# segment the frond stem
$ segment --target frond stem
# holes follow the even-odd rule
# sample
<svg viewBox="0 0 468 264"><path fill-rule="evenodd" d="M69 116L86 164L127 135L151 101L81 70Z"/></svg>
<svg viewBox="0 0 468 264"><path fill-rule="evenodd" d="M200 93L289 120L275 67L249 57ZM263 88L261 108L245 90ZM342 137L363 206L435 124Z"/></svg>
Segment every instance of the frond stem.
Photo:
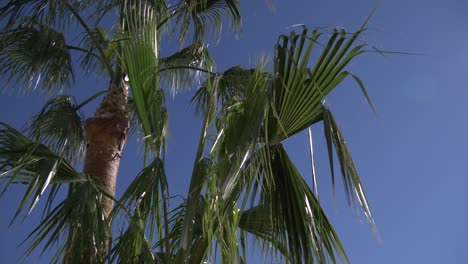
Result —
<svg viewBox="0 0 468 264"><path fill-rule="evenodd" d="M75 110L79 110L80 109L87 104L101 95L106 93L110 90L106 89L104 90L102 90L96 93L81 103L75 107Z"/></svg>
<svg viewBox="0 0 468 264"><path fill-rule="evenodd" d="M159 70L160 73L166 71L178 69L188 69L195 70L210 74L215 74L215 72L214 72L197 67L189 66L173 66L169 67L166 67Z"/></svg>

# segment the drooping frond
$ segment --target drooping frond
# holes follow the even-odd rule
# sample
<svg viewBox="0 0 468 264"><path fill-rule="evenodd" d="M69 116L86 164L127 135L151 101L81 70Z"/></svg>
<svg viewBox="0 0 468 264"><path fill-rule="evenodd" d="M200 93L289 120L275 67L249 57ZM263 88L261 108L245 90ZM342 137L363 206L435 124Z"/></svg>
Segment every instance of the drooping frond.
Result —
<svg viewBox="0 0 468 264"><path fill-rule="evenodd" d="M272 184L263 184L259 204L249 209L242 214L240 227L268 243L286 257L289 263L327 263L330 259L334 264L339 259L344 262L350 262L337 235L322 209L320 204L282 146L282 144L269 149L271 159L268 165L271 169L270 171L258 170L260 177L269 177ZM268 149L263 149L260 151L268 151Z"/></svg>
<svg viewBox="0 0 468 264"><path fill-rule="evenodd" d="M53 98L48 101L37 115L33 119L29 124L28 129L29 133L34 140L42 143L49 147L55 153L56 153L72 164L81 160L84 154L84 149L86 144L85 139L83 125L83 119L82 115L76 108L75 100L72 96L62 95Z"/></svg>
<svg viewBox="0 0 468 264"><path fill-rule="evenodd" d="M74 74L69 51L63 34L47 26L36 20L30 20L32 23L19 23L16 27L4 31L0 33L0 69L0 77L6 81L5 89L9 87L17 87L21 90L33 89L39 87L41 91L51 92L55 89L61 89L69 86L74 80Z"/></svg>
<svg viewBox="0 0 468 264"><path fill-rule="evenodd" d="M155 159L150 165L143 169L133 181L124 193L119 202L126 210L135 212L132 221L136 221L136 217L138 216L141 223L142 232L149 232L148 240L152 241L154 237L154 234L157 230L157 238L163 238L164 223L165 221L164 217L167 213L168 186L163 161L159 159ZM116 208L118 212L119 207Z"/></svg>
<svg viewBox="0 0 468 264"><path fill-rule="evenodd" d="M87 182L74 184L70 186L69 195L52 210L31 233L23 243L29 240L30 245L25 255L27 256L38 247L41 243L45 243L42 252L56 248L56 252L52 260L53 264L62 262L69 263L103 263L108 249L108 242L111 236L108 223L104 218L101 202L102 196L110 196L92 180L88 180Z"/></svg>
<svg viewBox="0 0 468 264"><path fill-rule="evenodd" d="M364 92L366 90L358 78L344 69L348 63L362 53L366 44L353 45L356 40L362 32L363 28L349 36L344 29L334 29L313 67L309 67L309 61L312 53L316 46L321 46L319 30L314 30L309 34L308 28L304 27L300 35L294 32L287 36L281 36L276 46L275 55L274 72L276 79L274 85L275 102L274 107L275 121L270 123L269 131L270 144L276 144L289 137L303 130L321 119L321 110L322 100L348 76L353 76Z"/></svg>
<svg viewBox="0 0 468 264"><path fill-rule="evenodd" d="M206 46L202 42L197 42L168 57L159 59L159 67L160 77L163 84L167 85L174 95L180 88L189 88L199 84L200 77L205 76L213 70L214 64L213 60Z"/></svg>
<svg viewBox="0 0 468 264"><path fill-rule="evenodd" d="M230 21L232 28L235 30L239 29L241 24L241 18L239 10L239 1L235 0L192 0L188 1L184 0L180 0L175 6L174 10L172 11L175 16L176 24L180 29L179 41L184 42L192 26L193 34L193 40L198 41L202 40L206 33L214 33L219 36L223 22L223 12Z"/></svg>
<svg viewBox="0 0 468 264"><path fill-rule="evenodd" d="M12 184L24 184L27 188L16 213L16 216L30 203L28 207L28 214L36 205L50 184L77 182L87 181L81 174L80 174L68 163L60 156L56 154L42 144L34 142L13 128L5 124L0 122L0 180L6 180L3 192ZM50 193L46 207L53 201L59 185L55 185Z"/></svg>
<svg viewBox="0 0 468 264"><path fill-rule="evenodd" d="M330 110L323 104L322 110L324 131L328 149L333 188L335 190L334 170L333 159L333 146L335 147L335 151L337 155L341 171L344 186L348 201L351 205L351 200L356 207L356 197L358 200L359 204L363 210L369 224L374 232L378 232L376 228L370 209L365 193L356 168L349 150L341 132Z"/></svg>

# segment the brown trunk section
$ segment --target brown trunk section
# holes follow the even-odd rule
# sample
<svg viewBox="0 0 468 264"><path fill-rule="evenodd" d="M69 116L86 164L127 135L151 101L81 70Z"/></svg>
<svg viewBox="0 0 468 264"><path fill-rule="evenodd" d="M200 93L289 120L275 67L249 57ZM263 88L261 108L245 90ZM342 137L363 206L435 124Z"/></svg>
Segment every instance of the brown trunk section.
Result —
<svg viewBox="0 0 468 264"><path fill-rule="evenodd" d="M129 117L127 101L128 99L128 88L126 83L122 81L120 82L111 82L109 88L109 92L104 98L96 112L94 117L86 120L85 129L87 148L83 172L87 175L96 178L99 184L107 189L111 195L115 194L116 181L122 149L126 141L127 132L129 128ZM102 201L103 213L107 219L113 208L113 200L103 195Z"/></svg>
<svg viewBox="0 0 468 264"><path fill-rule="evenodd" d="M107 190L110 195L114 196L115 194L117 176L122 150L126 140L128 130L130 126L128 108L128 85L124 81L110 82L108 94L104 97L93 118L86 119L85 130L87 146L83 172L95 180L99 184ZM67 251L64 256L63 263L103 263L108 252L99 252L91 240L90 243L89 253L81 253L85 255L78 256L72 251L75 243L80 244L84 241L70 241ZM103 195L101 201L104 217L108 219L113 208L114 204L113 200Z"/></svg>
<svg viewBox="0 0 468 264"><path fill-rule="evenodd" d="M95 177L100 185L108 190L110 194L114 195L118 170L119 166L122 149L126 139L126 133L129 127L128 120L116 118L91 118L86 121L85 129L87 142L87 149L83 172L91 177ZM102 205L105 217L108 217L113 208L113 200L104 196L102 198Z"/></svg>

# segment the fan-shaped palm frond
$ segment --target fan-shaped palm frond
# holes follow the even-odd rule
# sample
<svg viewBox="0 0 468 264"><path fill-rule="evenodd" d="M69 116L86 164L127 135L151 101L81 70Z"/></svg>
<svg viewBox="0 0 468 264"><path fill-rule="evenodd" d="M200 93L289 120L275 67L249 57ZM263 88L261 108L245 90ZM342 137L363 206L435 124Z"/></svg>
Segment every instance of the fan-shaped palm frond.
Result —
<svg viewBox="0 0 468 264"><path fill-rule="evenodd" d="M193 25L193 34L194 41L200 41L206 33L210 33L214 32L219 35L219 32L222 28L222 14L225 13L231 21L232 28L236 30L241 26L241 19L239 11L239 2L236 0L189 0L191 1L181 0L175 6L173 13L175 15L176 23L180 28L179 42L183 42L187 36L191 25Z"/></svg>
<svg viewBox="0 0 468 264"><path fill-rule="evenodd" d="M108 224L104 217L101 202L102 196L111 197L91 179L86 182L73 184L70 188L69 195L52 210L31 233L25 241L32 240L31 245L26 252L26 257L42 243L45 243L42 252L56 246L56 243L61 241L52 260L53 263L63 262L68 263L102 263L106 256L105 254L108 249L108 242L111 235ZM62 238L65 233L66 238Z"/></svg>
<svg viewBox="0 0 468 264"><path fill-rule="evenodd" d="M202 42L197 42L168 57L159 59L159 68L160 78L162 82L170 87L171 92L175 94L181 87L186 87L190 88L199 83L197 83L203 75L204 77L213 70L214 64L213 60L206 46Z"/></svg>
<svg viewBox="0 0 468 264"><path fill-rule="evenodd" d="M154 157L159 157L161 152L165 147L165 140L167 129L167 112L165 108L164 92L159 88L158 59L158 40L155 21L155 13L150 5L145 3L132 9L128 9L125 11L128 30L124 39L127 39L121 42L122 50L122 59L129 79L130 87L132 92L135 111L141 126L145 140L146 145L152 150ZM147 15L144 17L140 16L143 12Z"/></svg>
<svg viewBox="0 0 468 264"><path fill-rule="evenodd" d="M32 210L45 192L46 188L51 184L77 182L87 181L86 179L61 157L57 155L44 145L39 143L34 142L13 128L3 123L0 123L2 127L0 131L0 179L7 179L3 192L13 183L25 184L27 189L17 210L16 217L25 207L29 201L28 214ZM46 206L50 205L56 194L60 185L55 185L49 195L48 202Z"/></svg>
<svg viewBox="0 0 468 264"><path fill-rule="evenodd" d="M212 74L199 88L193 97L191 101L195 106L195 109L197 113L205 114L208 106L208 101L209 95L207 83L208 81L212 82L216 80L217 82L215 94L217 102L215 102L221 106L231 106L231 100L240 100L245 95L243 95L247 87L250 83L255 74L256 70L254 69L245 69L239 66L234 66L221 73Z"/></svg>
<svg viewBox="0 0 468 264"><path fill-rule="evenodd" d="M366 44L352 46L364 29L362 28L348 38L348 34L343 30L335 29L324 47L313 68L309 68L309 61L312 51L319 43L320 34L318 30L314 30L309 36L308 30L304 25L302 33L298 34L294 32L287 36L281 36L276 46L274 68L276 77L274 88L275 97L274 110L276 120L269 125L270 144L276 144L289 137L303 130L321 119L321 109L322 101L325 97L329 93L348 76L352 76L363 90L368 100L368 96L362 83L359 78L344 70L347 64L362 52Z"/></svg>
<svg viewBox="0 0 468 264"><path fill-rule="evenodd" d="M78 112L73 96L62 95L51 99L46 103L38 114L33 118L28 127L29 133L34 140L42 143L49 147L54 152L61 156L70 163L74 163L82 158L84 153L85 140L82 115Z"/></svg>
<svg viewBox="0 0 468 264"><path fill-rule="evenodd" d="M0 33L0 63L2 66L0 69L0 77L5 79L11 87L19 87L19 89L26 89L40 87L41 91L51 92L55 88L60 88L68 87L71 81L74 81L74 75L71 61L71 57L63 34L34 19L29 19L30 23L20 23L14 28L9 29Z"/></svg>
<svg viewBox="0 0 468 264"><path fill-rule="evenodd" d="M100 75L107 70L108 65L112 65L114 59L115 59L118 46L118 41L111 41L106 32L103 28L99 27L95 27L85 34L82 40L80 49L85 52L82 58L81 66L85 71L86 73L90 73L91 71L96 72ZM104 54L100 54L99 48L101 48Z"/></svg>

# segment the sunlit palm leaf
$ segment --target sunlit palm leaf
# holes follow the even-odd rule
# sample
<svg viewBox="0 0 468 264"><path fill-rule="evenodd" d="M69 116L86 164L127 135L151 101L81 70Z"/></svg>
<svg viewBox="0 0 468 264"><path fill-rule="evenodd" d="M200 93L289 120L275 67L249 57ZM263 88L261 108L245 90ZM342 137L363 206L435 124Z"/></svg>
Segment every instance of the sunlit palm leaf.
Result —
<svg viewBox="0 0 468 264"><path fill-rule="evenodd" d="M67 263L82 263L84 259L88 264L91 259L95 260L91 263L101 263L106 255L98 255L107 252L110 235L109 225L104 218L103 212L100 200L103 195L109 195L101 189L92 180L87 182L73 184L67 197L52 210L33 231L23 243L31 240L30 245L25 255L27 256L38 247L41 243L45 243L42 253L55 247L56 252L52 260L55 263L63 261ZM65 238L62 237L66 234Z"/></svg>
<svg viewBox="0 0 468 264"><path fill-rule="evenodd" d="M214 63L208 50L201 42L197 42L166 58L161 58L159 63L160 69L159 69L161 80L165 85L168 85L172 93L176 93L181 88L190 88L197 84L200 78L213 70Z"/></svg>
<svg viewBox="0 0 468 264"><path fill-rule="evenodd" d="M167 113L165 106L164 93L159 87L157 34L155 22L155 12L150 5L144 3L132 9L127 9L125 13L128 24L128 30L126 40L121 42L123 53L123 60L130 84L136 114L141 125L146 144L152 150L154 157L159 157L161 152L165 145L167 126ZM142 14L147 14L143 18Z"/></svg>
<svg viewBox="0 0 468 264"><path fill-rule="evenodd" d="M353 205L356 205L356 197L373 231L377 233L377 231L370 209L367 199L355 166L349 150L338 126L330 110L324 105L322 108L322 112L324 124L325 135L328 148L330 165L331 169L333 188L335 189L332 149L334 145L336 151L341 170L342 177L347 197L349 203L353 202Z"/></svg>
<svg viewBox="0 0 468 264"><path fill-rule="evenodd" d="M274 87L275 95L274 111L276 120L270 124L269 130L270 136L270 144L276 144L289 137L303 130L321 119L321 103L325 96L329 93L348 76L352 76L357 82L368 100L369 99L364 87L359 78L344 70L348 63L364 51L365 44L353 46L356 40L362 32L363 28L351 35L347 34L344 29L335 29L324 47L313 68L308 68L309 60L313 51L319 43L321 34L316 29L309 34L308 28L304 27L300 35L294 32L287 36L281 36L276 46L274 69L276 78Z"/></svg>
<svg viewBox="0 0 468 264"><path fill-rule="evenodd" d="M25 207L29 201L28 213L33 209L49 185L55 183L78 182L86 181L86 179L61 157L55 154L43 144L33 142L28 138L8 125L0 123L2 128L0 131L0 178L7 179L3 192L13 183L19 183L27 185L27 189L17 210L16 217ZM57 190L51 192L48 202L48 206L52 201Z"/></svg>
<svg viewBox="0 0 468 264"><path fill-rule="evenodd" d="M6 88L10 85L12 87L17 87L21 90L32 88L40 87L41 91L51 92L55 88L61 89L70 85L70 82L74 80L74 75L71 61L71 57L63 34L35 20L31 20L31 24L20 24L16 27L0 33L0 63L2 66L0 69L0 77L5 79L7 83Z"/></svg>
<svg viewBox="0 0 468 264"><path fill-rule="evenodd" d="M237 30L241 24L241 17L239 11L239 2L236 0L191 0L189 1L181 0L175 7L174 13L176 17L176 22L180 29L180 34L179 38L180 42L183 42L187 36L191 25L193 25L193 37L195 41L203 40L202 39L206 33L214 33L219 35L219 33L222 28L222 24L223 20L222 16L225 12L230 21L233 29Z"/></svg>
<svg viewBox="0 0 468 264"><path fill-rule="evenodd" d="M76 109L76 104L72 96L62 95L51 99L44 106L39 113L33 118L28 127L28 131L33 139L46 145L54 152L65 158L68 162L73 163L80 161L84 154L85 140L83 125L83 117Z"/></svg>

